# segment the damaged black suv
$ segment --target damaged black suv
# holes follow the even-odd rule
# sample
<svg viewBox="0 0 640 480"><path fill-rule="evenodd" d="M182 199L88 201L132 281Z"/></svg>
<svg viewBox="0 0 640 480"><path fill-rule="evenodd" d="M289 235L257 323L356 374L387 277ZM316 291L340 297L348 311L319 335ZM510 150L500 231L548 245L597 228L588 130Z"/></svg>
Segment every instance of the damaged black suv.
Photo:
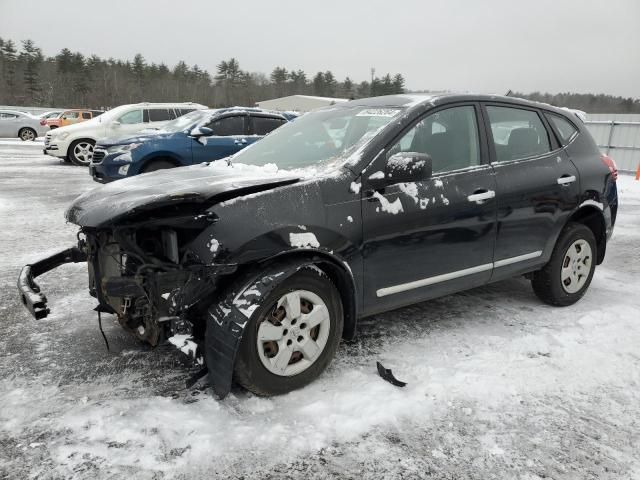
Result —
<svg viewBox="0 0 640 480"><path fill-rule="evenodd" d="M228 394L233 379L258 395L280 394L301 387L316 378L329 364L341 339L354 337L358 318L518 275L530 277L536 294L547 303L562 306L576 302L588 289L596 264L602 263L617 213L616 168L612 160L600 152L581 120L568 110L506 97L448 94L428 96L399 95L353 101L308 113L230 158L211 163L146 174L94 189L76 199L65 216L80 227L78 245L22 269L18 282L22 300L37 319L48 315L47 301L33 278L66 262L88 262L89 293L97 299L97 311L116 315L123 327L155 346L169 340L208 368L209 381L219 397Z"/></svg>

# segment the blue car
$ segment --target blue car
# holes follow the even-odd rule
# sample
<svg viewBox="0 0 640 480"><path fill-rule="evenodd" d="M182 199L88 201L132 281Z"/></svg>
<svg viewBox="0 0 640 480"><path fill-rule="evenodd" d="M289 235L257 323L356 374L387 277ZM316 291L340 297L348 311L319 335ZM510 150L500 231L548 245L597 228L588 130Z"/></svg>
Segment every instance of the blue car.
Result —
<svg viewBox="0 0 640 480"><path fill-rule="evenodd" d="M129 137L108 138L99 140L95 146L89 169L94 181L105 183L147 172L217 160L230 156L261 138L273 130L295 118L295 114L273 112L256 108L243 108L235 107L215 110L198 110L182 116L167 124L161 130Z"/></svg>

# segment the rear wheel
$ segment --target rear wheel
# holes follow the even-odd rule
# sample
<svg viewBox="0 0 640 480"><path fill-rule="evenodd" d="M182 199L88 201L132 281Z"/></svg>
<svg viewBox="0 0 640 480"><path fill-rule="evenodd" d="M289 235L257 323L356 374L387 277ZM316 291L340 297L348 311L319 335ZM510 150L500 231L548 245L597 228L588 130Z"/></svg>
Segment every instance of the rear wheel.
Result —
<svg viewBox="0 0 640 480"><path fill-rule="evenodd" d="M93 150L95 142L90 139L82 139L74 142L70 145L69 150L68 157L70 161L74 164L78 166L87 166L90 164L93 154Z"/></svg>
<svg viewBox="0 0 640 480"><path fill-rule="evenodd" d="M340 297L335 287L328 277L317 270L303 269L285 280L270 293L251 317L245 331L238 353L234 370L236 381L247 389L259 395L274 395L286 393L304 386L319 376L332 360L342 335L343 321L343 311Z"/></svg>
<svg viewBox="0 0 640 480"><path fill-rule="evenodd" d="M533 275L532 284L534 291L539 298L546 303L557 306L567 306L576 302L584 295L590 284L595 270L597 249L595 238L592 231L585 224L571 223L564 229L555 245L551 258L545 267Z"/></svg>
<svg viewBox="0 0 640 480"><path fill-rule="evenodd" d="M37 135L37 133L31 128L26 127L20 129L18 134L19 138L23 141L32 141L36 139Z"/></svg>
<svg viewBox="0 0 640 480"><path fill-rule="evenodd" d="M142 173L146 173L164 169L175 168L176 166L175 164L169 161L165 160L153 160L143 168Z"/></svg>

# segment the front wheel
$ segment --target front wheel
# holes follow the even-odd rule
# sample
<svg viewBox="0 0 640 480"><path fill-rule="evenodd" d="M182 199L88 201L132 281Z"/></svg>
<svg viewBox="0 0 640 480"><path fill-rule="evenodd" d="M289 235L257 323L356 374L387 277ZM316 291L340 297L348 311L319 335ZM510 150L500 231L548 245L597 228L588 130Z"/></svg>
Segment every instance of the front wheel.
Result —
<svg viewBox="0 0 640 480"><path fill-rule="evenodd" d="M565 227L556 243L551 258L544 268L534 274L532 284L535 293L543 302L556 306L566 306L574 304L585 294L591 282L595 270L597 247L593 232L583 224L571 223Z"/></svg>
<svg viewBox="0 0 640 480"><path fill-rule="evenodd" d="M23 141L32 141L36 139L37 135L34 129L28 128L21 128L18 134L19 138Z"/></svg>
<svg viewBox="0 0 640 480"><path fill-rule="evenodd" d="M78 140L72 143L69 148L68 159L74 164L78 166L87 166L90 164L93 154L93 150L95 142L89 139L81 139L83 140Z"/></svg>
<svg viewBox="0 0 640 480"><path fill-rule="evenodd" d="M339 293L329 278L317 269L302 269L275 287L252 315L246 328L238 353L234 369L235 379L240 385L259 395L276 395L286 393L302 387L314 380L324 371L334 356L342 335L343 323L343 309Z"/></svg>

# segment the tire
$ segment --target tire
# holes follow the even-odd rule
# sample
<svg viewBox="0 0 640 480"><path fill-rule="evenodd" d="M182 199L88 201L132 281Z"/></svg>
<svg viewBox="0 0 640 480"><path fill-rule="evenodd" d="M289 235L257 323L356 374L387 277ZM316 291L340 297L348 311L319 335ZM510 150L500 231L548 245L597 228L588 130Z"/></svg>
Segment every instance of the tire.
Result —
<svg viewBox="0 0 640 480"><path fill-rule="evenodd" d="M141 173L146 173L164 169L175 168L176 166L175 164L169 161L165 160L154 160L149 163L143 168Z"/></svg>
<svg viewBox="0 0 640 480"><path fill-rule="evenodd" d="M68 151L68 158L74 165L81 166L89 166L93 153L93 148L95 144L95 141L90 139L82 139L72 142Z"/></svg>
<svg viewBox="0 0 640 480"><path fill-rule="evenodd" d="M27 127L25 127L20 129L18 133L18 137L23 141L32 141L36 139L37 135L36 131L34 129Z"/></svg>
<svg viewBox="0 0 640 480"><path fill-rule="evenodd" d="M568 306L577 302L585 293L591 282L595 269L597 254L597 246L593 232L586 225L575 223L569 223L558 238L549 262L539 271L534 273L532 284L535 294L545 303L556 306Z"/></svg>
<svg viewBox="0 0 640 480"><path fill-rule="evenodd" d="M328 277L318 269L303 269L284 280L273 289L252 315L246 328L238 351L234 368L234 377L237 383L257 395L266 396L284 394L300 388L315 380L326 368L334 356L342 336L343 322L343 309L339 293ZM309 302L313 305L312 309L298 317L289 318L289 310L284 306L277 306L285 298L297 298L301 299L300 306L303 311L309 309ZM284 369L275 367L275 363L281 348L285 348L286 343L292 353ZM260 328L263 324L266 333L277 332L279 328L283 335L280 340L274 341L258 342L258 335L264 331ZM302 352L306 350L313 353L309 340L313 340L315 345L321 349L312 356ZM310 329L304 320L316 321L320 318L325 318L315 327ZM273 323L278 317L281 322L279 327L266 327L268 323ZM282 353L284 361L289 351L283 349ZM319 314L307 317L315 310ZM314 358L309 365L309 358ZM322 312L328 315L327 320ZM327 309L322 308L322 302ZM274 370L280 371L277 375Z"/></svg>

